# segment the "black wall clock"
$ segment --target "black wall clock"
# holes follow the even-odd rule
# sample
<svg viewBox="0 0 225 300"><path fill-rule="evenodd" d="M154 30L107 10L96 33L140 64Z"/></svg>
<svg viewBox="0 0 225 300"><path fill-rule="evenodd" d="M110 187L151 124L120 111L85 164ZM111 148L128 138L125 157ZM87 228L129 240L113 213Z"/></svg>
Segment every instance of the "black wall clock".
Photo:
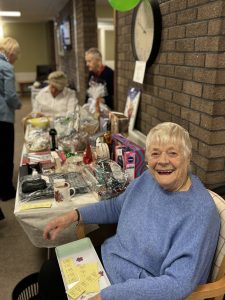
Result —
<svg viewBox="0 0 225 300"><path fill-rule="evenodd" d="M161 20L161 15L158 3L156 0L142 0L138 6L134 9L132 19L131 34L133 55L136 60L145 61L148 66L152 64L157 55L160 46L161 36L161 27L162 29Z"/></svg>

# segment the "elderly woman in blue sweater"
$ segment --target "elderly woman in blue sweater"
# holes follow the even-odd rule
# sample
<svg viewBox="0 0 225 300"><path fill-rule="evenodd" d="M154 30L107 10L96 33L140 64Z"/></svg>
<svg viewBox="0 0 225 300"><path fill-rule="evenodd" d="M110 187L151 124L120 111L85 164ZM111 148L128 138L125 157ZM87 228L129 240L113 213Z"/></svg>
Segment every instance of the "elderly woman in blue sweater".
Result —
<svg viewBox="0 0 225 300"><path fill-rule="evenodd" d="M103 299L108 300L116 299L131 300L162 300L166 299L177 300L185 299L198 285L206 282L208 278L212 261L217 243L220 226L220 219L213 200L209 193L197 177L190 173L191 143L188 132L180 126L174 123L166 122L156 126L149 132L146 142L146 157L149 169L136 179L132 181L124 193L115 198L97 203L93 205L79 208L79 213L75 210L68 213L49 222L44 231L44 238L54 239L58 233L71 224L77 221L79 215L82 222L103 224L110 223L118 223L116 234L104 242L101 248L103 264L112 285L103 289L100 293L90 299L95 300Z"/></svg>

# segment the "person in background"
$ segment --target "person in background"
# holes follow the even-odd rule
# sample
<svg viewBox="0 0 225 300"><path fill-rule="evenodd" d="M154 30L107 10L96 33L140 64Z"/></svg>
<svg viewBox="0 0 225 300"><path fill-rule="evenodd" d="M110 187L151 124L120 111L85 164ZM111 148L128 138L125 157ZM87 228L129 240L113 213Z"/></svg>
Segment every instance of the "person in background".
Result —
<svg viewBox="0 0 225 300"><path fill-rule="evenodd" d="M60 116L65 115L70 112L73 113L75 110L76 105L78 105L78 100L77 100L75 91L67 87L68 83L67 77L65 73L61 71L55 71L50 73L48 77L48 86L44 87L37 95L34 102L33 111L34 112L49 116Z"/></svg>
<svg viewBox="0 0 225 300"><path fill-rule="evenodd" d="M190 169L191 150L192 146L188 132L178 124L166 122L158 125L151 129L146 140L146 158L149 168L142 175L131 182L125 191L117 197L73 210L48 222L43 233L45 239L53 239L64 229L79 220L84 223L95 223L99 224L112 223L118 223L116 234L108 239L102 244L101 251L103 265L112 285L105 288L98 294L88 299L96 300L121 299L125 300L160 299L184 299L200 284L207 282L218 239L220 227L220 218L214 202L208 191L197 177L191 174ZM57 262L52 259L41 268L39 284L42 299L66 299L61 276ZM56 278L53 274L58 274L58 283Z"/></svg>
<svg viewBox="0 0 225 300"><path fill-rule="evenodd" d="M85 53L85 58L86 64L89 70L88 83L89 87L90 86L96 83L100 83L104 85L105 87L105 96L100 99L102 103L106 104L110 109L113 109L113 105L114 85L114 73L112 69L102 63L102 55L98 49L96 48L89 48Z"/></svg>
<svg viewBox="0 0 225 300"><path fill-rule="evenodd" d="M19 56L21 51L19 43L14 39L10 37L7 37L0 39L0 137L1 135L0 142L0 198L2 201L6 201L10 199L15 198L16 193L15 189L13 185L14 153L14 132L15 110L21 108L21 102L17 96L16 91L15 77L13 64L15 63Z"/></svg>

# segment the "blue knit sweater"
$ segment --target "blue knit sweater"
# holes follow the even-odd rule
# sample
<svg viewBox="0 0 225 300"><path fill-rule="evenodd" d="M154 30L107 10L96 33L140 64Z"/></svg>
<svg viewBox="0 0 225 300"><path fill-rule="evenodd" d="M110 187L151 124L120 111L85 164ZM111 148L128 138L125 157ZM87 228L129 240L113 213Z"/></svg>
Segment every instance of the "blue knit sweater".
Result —
<svg viewBox="0 0 225 300"><path fill-rule="evenodd" d="M12 65L6 60L5 56L0 53L0 121L4 122L13 123L14 123L15 117L15 110L20 108L21 107L21 103L17 96L16 91L15 80L14 69Z"/></svg>
<svg viewBox="0 0 225 300"><path fill-rule="evenodd" d="M197 285L206 282L208 277L219 234L220 220L216 207L210 195L197 177L191 175L192 185L188 192L168 192L162 189L149 172L145 171L142 175L131 183L123 194L118 197L79 209L85 223L118 223L117 234L105 241L102 247L102 256L105 269L112 285L102 290L101 295L103 300L127 300L170 300L183 299L194 290Z"/></svg>

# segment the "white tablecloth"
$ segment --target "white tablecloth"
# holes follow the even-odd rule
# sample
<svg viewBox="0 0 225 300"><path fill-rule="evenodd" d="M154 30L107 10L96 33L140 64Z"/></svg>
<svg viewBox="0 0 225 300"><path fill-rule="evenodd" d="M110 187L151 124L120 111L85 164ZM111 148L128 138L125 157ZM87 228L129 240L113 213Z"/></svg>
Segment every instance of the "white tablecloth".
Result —
<svg viewBox="0 0 225 300"><path fill-rule="evenodd" d="M97 194L93 193L88 193L80 196L75 196L70 202L64 203L57 203L52 199L38 200L43 202L52 201L52 206L49 208L40 208L25 210L20 210L20 208L23 203L19 201L18 190L17 192L14 213L18 221L34 246L38 247L42 247L49 248L54 247L76 240L75 231L75 224L73 224L58 235L58 237L53 241L44 240L42 236L43 234L43 230L48 221L53 218L69 211L73 209L81 207L88 204L99 202ZM94 224L85 225L85 232L87 233L92 231L98 228L98 226ZM32 203L39 202L37 201L32 201Z"/></svg>

